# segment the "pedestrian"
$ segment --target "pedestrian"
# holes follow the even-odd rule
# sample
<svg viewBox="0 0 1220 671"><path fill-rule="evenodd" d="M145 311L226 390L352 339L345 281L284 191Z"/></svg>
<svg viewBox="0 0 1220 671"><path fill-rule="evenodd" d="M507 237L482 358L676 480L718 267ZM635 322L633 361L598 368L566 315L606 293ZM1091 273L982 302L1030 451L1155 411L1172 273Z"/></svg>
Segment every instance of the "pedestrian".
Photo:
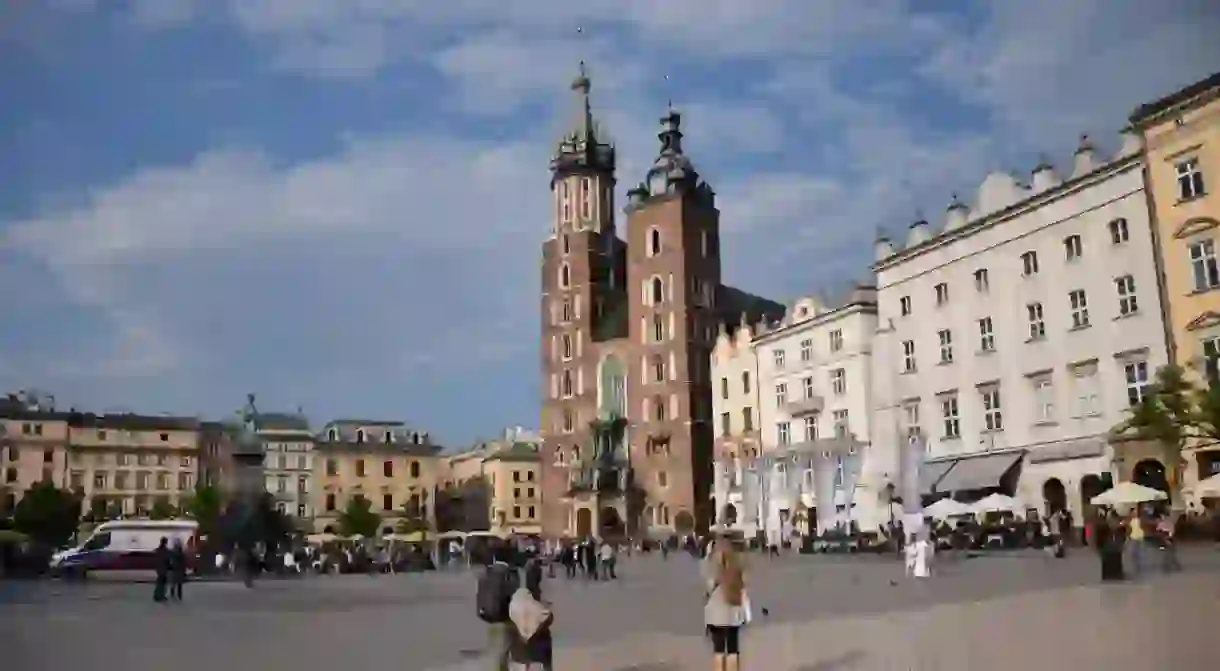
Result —
<svg viewBox="0 0 1220 671"><path fill-rule="evenodd" d="M583 548L584 559L585 563L586 579L597 580L598 576L597 548L592 538L590 538L585 541Z"/></svg>
<svg viewBox="0 0 1220 671"><path fill-rule="evenodd" d="M509 564L508 549L503 547L492 548L492 561L486 568L479 580L476 597L477 614L488 626L488 663L493 671L509 671L511 646L513 642L512 622L510 618L510 603L520 584L520 578L516 569Z"/></svg>
<svg viewBox="0 0 1220 671"><path fill-rule="evenodd" d="M167 583L170 570L170 552L168 546L168 538L162 536L157 547L154 552L154 567L156 576L155 580L153 597L155 602L162 603L167 600L166 591Z"/></svg>
<svg viewBox="0 0 1220 671"><path fill-rule="evenodd" d="M550 604L543 600L541 590L542 572L539 564L535 570L527 563L524 585L514 593L509 606L509 615L512 625L511 633L510 659L513 664L528 671L551 671L553 667L553 650L552 627L554 615Z"/></svg>
<svg viewBox="0 0 1220 671"><path fill-rule="evenodd" d="M603 541L600 550L600 554L599 563L602 568L602 579L607 581L616 579L615 569L616 559L616 555L614 545L607 541Z"/></svg>
<svg viewBox="0 0 1220 671"><path fill-rule="evenodd" d="M181 538L175 538L169 554L169 595L171 599L179 602L183 601L183 592L187 574L187 556Z"/></svg>
<svg viewBox="0 0 1220 671"><path fill-rule="evenodd" d="M1128 567L1133 578L1137 578L1142 571L1143 563L1143 554L1146 536L1140 508L1137 504L1131 512L1127 524L1127 536L1126 551L1128 562Z"/></svg>
<svg viewBox="0 0 1220 671"><path fill-rule="evenodd" d="M1181 571L1181 565L1178 558L1175 540L1175 532L1176 520L1172 514L1164 514L1158 521L1157 530L1160 537L1162 556L1162 572L1167 573Z"/></svg>
<svg viewBox="0 0 1220 671"><path fill-rule="evenodd" d="M752 618L740 558L732 543L719 543L710 559L712 564L706 567L708 575L706 601L704 608L705 625L713 648L713 671L738 671L740 667L740 631Z"/></svg>

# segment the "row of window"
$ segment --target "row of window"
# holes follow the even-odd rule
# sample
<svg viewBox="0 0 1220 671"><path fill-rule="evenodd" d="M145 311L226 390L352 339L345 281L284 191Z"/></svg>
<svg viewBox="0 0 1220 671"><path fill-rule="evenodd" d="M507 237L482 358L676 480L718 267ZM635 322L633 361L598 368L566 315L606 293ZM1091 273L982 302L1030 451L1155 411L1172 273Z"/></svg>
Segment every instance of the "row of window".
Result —
<svg viewBox="0 0 1220 671"><path fill-rule="evenodd" d="M556 194L556 217L561 224L572 224L578 207L581 220L587 221L593 218L593 203L598 194L591 177L582 177L573 189L567 180L559 182ZM610 207L610 199L612 195L610 189L604 189L601 193L604 208L607 212Z"/></svg>
<svg viewBox="0 0 1220 671"><path fill-rule="evenodd" d="M849 433L849 410L833 410L832 417L835 438L845 438ZM809 442L819 440L819 432L818 425L820 413L815 413L805 417L803 421L803 442ZM784 446L793 444L792 425L791 421L782 421L776 423L777 435L777 444Z"/></svg>
<svg viewBox="0 0 1220 671"><path fill-rule="evenodd" d="M1130 274L1115 279L1120 317L1137 314L1139 308L1134 279ZM1091 326L1087 295L1083 289L1069 291L1068 300L1073 331ZM1045 339L1046 331L1043 305L1039 301L1026 306L1028 325L1029 341L1039 341ZM991 353L996 351L993 319L989 316L977 320L978 330L978 352ZM939 361L942 365L954 362L954 340L952 331L948 329L938 330ZM903 354L903 372L914 373L917 369L916 345L914 340L906 340L902 342Z"/></svg>
<svg viewBox="0 0 1220 671"><path fill-rule="evenodd" d="M407 508L418 511L419 515L426 518L428 513L427 503L423 500L427 495L411 494L403 504ZM326 493L324 505L326 512L336 512L338 505L338 496L334 493ZM389 493L383 493L381 502L383 511L397 511L393 494ZM354 494L353 500L367 500L363 494Z"/></svg>
<svg viewBox="0 0 1220 671"><path fill-rule="evenodd" d="M844 344L844 337L841 329L834 329L828 332L828 346L831 353L842 351ZM799 358L802 363L809 363L813 361L814 355L814 343L812 338L807 338L800 342ZM786 365L786 354L784 349L778 348L772 351L772 357L773 367L778 370L784 369Z"/></svg>
<svg viewBox="0 0 1220 671"><path fill-rule="evenodd" d="M428 433L412 432L409 437L411 444L422 444L426 442L428 437ZM391 444L396 442L397 438L393 430L386 430L382 432L381 442L385 444ZM356 430L355 439L355 443L364 443L369 442L369 434L366 430L361 428ZM331 428L327 430L327 440L331 442L336 442L340 440L340 436L339 431L335 428Z"/></svg>
<svg viewBox="0 0 1220 671"><path fill-rule="evenodd" d="M664 249L662 232L660 228L654 226L647 231L645 243L646 256L650 258L661 255ZM710 255L715 253L715 240L708 230L700 230L700 252L702 257L706 258Z"/></svg>
<svg viewBox="0 0 1220 671"><path fill-rule="evenodd" d="M326 476L338 476L340 469L338 460L334 459L326 459ZM411 461L408 465L409 478L419 478L421 473L421 467L419 462L415 461ZM367 473L365 459L357 459L355 462L355 475L358 477L366 477ZM389 478L394 477L394 462L390 460L384 460L382 466L383 477Z"/></svg>
<svg viewBox="0 0 1220 671"><path fill-rule="evenodd" d="M830 370L828 374L833 395L840 396L846 394L846 372L844 368ZM782 382L775 385L775 393L776 407L782 409L790 402L787 384ZM813 376L805 376L802 381L802 400L811 400L817 397Z"/></svg>
<svg viewBox="0 0 1220 671"><path fill-rule="evenodd" d="M108 489L121 490L130 489L133 484L135 490L151 490L154 483L152 472L116 472L112 475L106 471L95 471L92 476L92 485L94 490L104 490ZM195 477L193 473L182 473L174 474L166 472L155 473L155 490L163 491L172 490L189 490L194 487ZM74 489L85 489L86 472L73 470L69 475L69 486ZM113 487L108 486L112 483Z"/></svg>
<svg viewBox="0 0 1220 671"><path fill-rule="evenodd" d="M1075 400L1072 418L1099 417L1102 413L1096 379L1096 366L1092 365L1073 369ZM1053 378L1049 374L1032 377L1030 381L1035 409L1035 424L1043 424L1057 421ZM983 417L983 432L998 432L1004 430L1003 404L999 385L981 386L978 392L978 407ZM1129 407L1138 405L1149 391L1148 363L1141 360L1123 363L1126 396ZM955 393L936 397L940 412L941 430L940 435L944 440L961 438L961 420L959 396ZM904 405L904 418L909 436L921 431L919 407L918 401Z"/></svg>
<svg viewBox="0 0 1220 671"><path fill-rule="evenodd" d="M44 436L44 425L39 423L23 423L21 426L21 431L23 435L32 436ZM98 441L106 441L109 433L105 430L97 430L95 436ZM161 442L169 442L169 434L165 432L162 432L157 435Z"/></svg>

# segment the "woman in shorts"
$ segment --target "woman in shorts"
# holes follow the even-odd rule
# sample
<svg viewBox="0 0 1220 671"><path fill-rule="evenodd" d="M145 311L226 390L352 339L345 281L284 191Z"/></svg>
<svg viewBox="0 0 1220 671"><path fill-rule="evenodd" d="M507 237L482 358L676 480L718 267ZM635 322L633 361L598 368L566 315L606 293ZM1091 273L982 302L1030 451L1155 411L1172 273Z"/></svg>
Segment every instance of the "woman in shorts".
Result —
<svg viewBox="0 0 1220 671"><path fill-rule="evenodd" d="M715 544L708 567L708 595L704 610L705 624L713 646L713 671L738 671L740 667L740 629L751 620L749 602L745 589L740 556L731 542L720 542Z"/></svg>

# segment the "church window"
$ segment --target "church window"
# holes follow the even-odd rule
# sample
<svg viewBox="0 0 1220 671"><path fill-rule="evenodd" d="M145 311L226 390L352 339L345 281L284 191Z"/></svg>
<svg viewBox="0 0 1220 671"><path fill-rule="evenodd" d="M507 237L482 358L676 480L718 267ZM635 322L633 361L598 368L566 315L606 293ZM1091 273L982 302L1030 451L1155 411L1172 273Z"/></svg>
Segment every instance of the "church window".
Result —
<svg viewBox="0 0 1220 671"><path fill-rule="evenodd" d="M652 279L652 305L660 304L664 303L665 297L665 291L664 282L660 276Z"/></svg>
<svg viewBox="0 0 1220 671"><path fill-rule="evenodd" d="M654 356L652 360L652 369L654 382L661 383L665 381L666 369L664 359L660 356Z"/></svg>
<svg viewBox="0 0 1220 671"><path fill-rule="evenodd" d="M564 255L570 254L571 249L570 246L570 240L568 235L564 234L562 237L562 251Z"/></svg>
<svg viewBox="0 0 1220 671"><path fill-rule="evenodd" d="M660 254L662 250L661 234L659 229L654 227L649 230L647 245L648 256L655 256Z"/></svg>
<svg viewBox="0 0 1220 671"><path fill-rule="evenodd" d="M592 219L592 207L593 187L591 178L583 178L582 183L581 201L582 203L582 215L584 219Z"/></svg>
<svg viewBox="0 0 1220 671"><path fill-rule="evenodd" d="M571 279L570 274L570 267L565 263L560 266L559 275L559 284L560 288L566 289L570 288L570 283Z"/></svg>

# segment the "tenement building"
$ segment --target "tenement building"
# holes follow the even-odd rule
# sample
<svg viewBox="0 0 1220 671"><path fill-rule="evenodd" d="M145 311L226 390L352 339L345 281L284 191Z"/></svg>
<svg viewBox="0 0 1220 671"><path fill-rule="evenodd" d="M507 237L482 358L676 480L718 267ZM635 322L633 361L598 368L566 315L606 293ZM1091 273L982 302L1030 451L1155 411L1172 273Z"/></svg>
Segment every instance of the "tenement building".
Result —
<svg viewBox="0 0 1220 671"><path fill-rule="evenodd" d="M905 245L895 248L884 236L877 241L875 266L880 322L876 340L874 444L899 446L909 434L922 438L927 458L919 476L922 495L951 495L968 501L997 490L1020 498L1030 509L1069 509L1079 523L1087 501L1110 483L1118 471L1107 436L1145 394L1154 371L1168 360L1138 136L1125 132L1120 151L1112 158L1101 157L1088 138L1082 138L1069 173L1062 177L1045 161L1034 169L1028 184L1007 173L988 174L971 205L954 198L942 229L920 220L910 226ZM1139 466L1150 480L1158 477L1155 462Z"/></svg>
<svg viewBox="0 0 1220 671"><path fill-rule="evenodd" d="M573 84L580 104L574 128L561 140L551 162L552 221L542 254L542 317L543 407L541 416L543 500L542 525L547 535L593 535L646 532L687 532L709 524L714 428L709 360L720 322L782 311L782 306L724 286L721 281L719 213L712 188L702 179L682 147L681 116L670 108L661 121L659 155L642 183L627 192L625 237L620 239L615 220L615 149L594 119L589 102L590 83L583 71Z"/></svg>
<svg viewBox="0 0 1220 671"><path fill-rule="evenodd" d="M383 533L394 533L399 520L406 518L425 520L429 529L435 529L435 495L441 447L433 444L428 433L410 429L405 423L398 421L344 420L329 421L314 438L314 458L320 462L315 469L312 481L315 530L330 533L340 533L339 516L354 499L363 499L382 519Z"/></svg>
<svg viewBox="0 0 1220 671"><path fill-rule="evenodd" d="M264 451L264 472L265 488L273 497L277 508L281 513L301 519L312 517L311 495L314 460L313 450L314 438L307 419L302 413L259 413L256 430Z"/></svg>
<svg viewBox="0 0 1220 671"><path fill-rule="evenodd" d="M499 439L479 442L467 450L443 457L438 482L437 519L438 529L444 531L489 532L499 534L540 534L542 513L542 482L540 462L540 445L534 433L518 427L508 427Z"/></svg>
<svg viewBox="0 0 1220 671"><path fill-rule="evenodd" d="M739 328L735 334L722 333L713 356L713 379L717 381L715 400L719 431L714 499L720 525L752 536L761 531L775 544L795 530L810 531L819 504L836 506L835 512L851 512L846 519L873 520L878 496L864 493L875 481L857 478L862 467L867 474L877 470L870 461L869 438L872 339L876 329L876 292L872 286L859 286L831 302L813 296L796 300L782 320ZM817 497L814 466L817 455L824 455L835 468L834 489L822 502Z"/></svg>
<svg viewBox="0 0 1220 671"><path fill-rule="evenodd" d="M1206 79L1137 109L1130 120L1144 138L1146 179L1154 214L1154 238L1159 249L1172 360L1201 384L1220 383L1220 264L1217 260L1217 247L1220 234L1220 199L1215 190L1220 181L1220 72ZM1220 472L1220 446L1191 444L1187 445L1184 455L1161 454L1138 444L1122 444L1130 467L1145 459L1155 459L1166 465L1171 486L1190 490L1195 483Z"/></svg>

